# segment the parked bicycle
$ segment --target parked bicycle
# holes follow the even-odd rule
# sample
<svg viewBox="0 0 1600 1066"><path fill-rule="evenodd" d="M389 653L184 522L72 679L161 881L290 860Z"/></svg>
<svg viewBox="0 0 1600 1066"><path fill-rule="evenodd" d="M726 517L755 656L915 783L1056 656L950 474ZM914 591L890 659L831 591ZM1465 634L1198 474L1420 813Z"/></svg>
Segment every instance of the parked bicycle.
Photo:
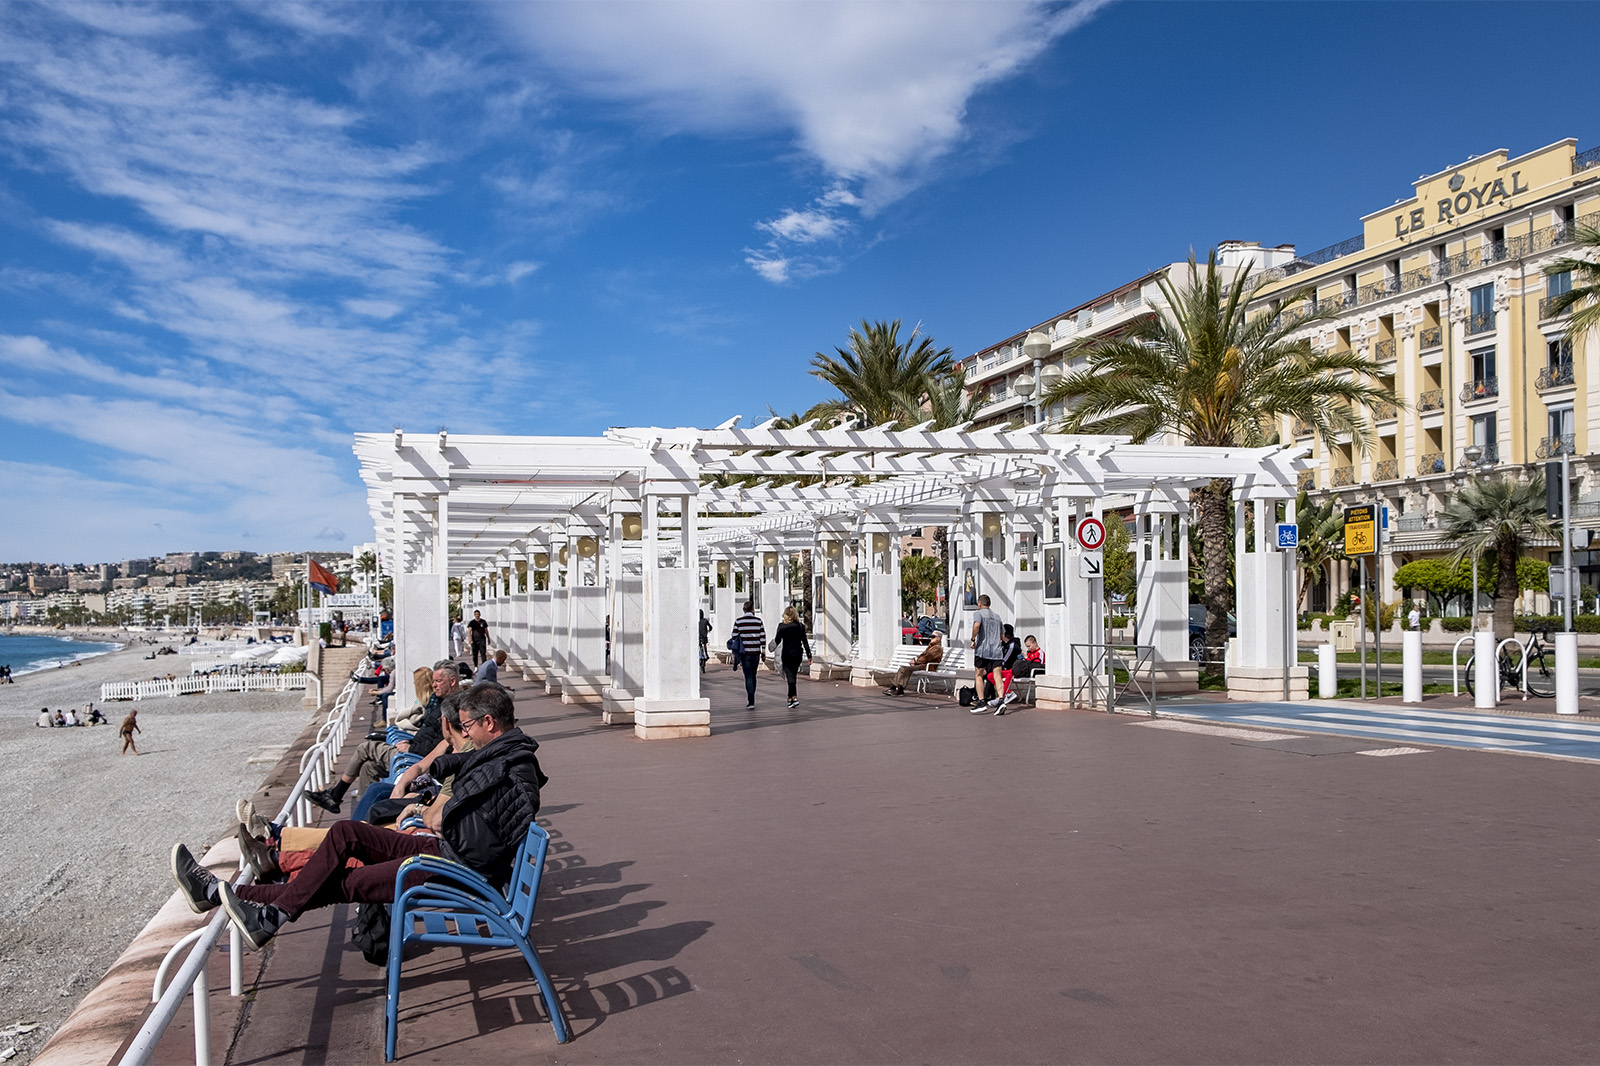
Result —
<svg viewBox="0 0 1600 1066"><path fill-rule="evenodd" d="M1530 631L1524 650L1511 645L1500 650L1498 666L1500 688L1522 689L1523 684L1523 662L1526 657L1526 677L1528 694L1543 698L1552 698L1555 693L1554 652L1548 628ZM1466 686L1470 695L1475 693L1475 656L1468 660L1466 671Z"/></svg>

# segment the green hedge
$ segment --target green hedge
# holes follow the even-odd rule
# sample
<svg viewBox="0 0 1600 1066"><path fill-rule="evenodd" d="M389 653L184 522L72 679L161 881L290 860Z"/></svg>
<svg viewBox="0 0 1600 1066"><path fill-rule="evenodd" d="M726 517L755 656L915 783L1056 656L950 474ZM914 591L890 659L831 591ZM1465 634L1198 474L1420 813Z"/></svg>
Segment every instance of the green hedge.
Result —
<svg viewBox="0 0 1600 1066"><path fill-rule="evenodd" d="M1132 623L1132 617L1124 615L1113 615L1110 619L1110 624L1111 628L1124 628Z"/></svg>
<svg viewBox="0 0 1600 1066"><path fill-rule="evenodd" d="M1471 619L1467 617L1447 617L1439 619L1442 629L1447 632L1463 633L1471 631Z"/></svg>
<svg viewBox="0 0 1600 1066"><path fill-rule="evenodd" d="M1547 628L1554 632L1565 631L1565 621L1563 615L1516 615L1514 622L1515 631L1524 632L1534 628ZM1600 616L1590 615L1576 615L1574 619L1573 629L1579 633L1600 633Z"/></svg>

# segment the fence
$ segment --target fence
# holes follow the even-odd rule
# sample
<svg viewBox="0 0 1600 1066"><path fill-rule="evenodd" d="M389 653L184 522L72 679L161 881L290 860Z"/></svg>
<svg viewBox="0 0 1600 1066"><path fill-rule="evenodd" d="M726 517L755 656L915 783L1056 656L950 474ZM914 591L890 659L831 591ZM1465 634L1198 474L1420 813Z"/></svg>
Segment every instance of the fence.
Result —
<svg viewBox="0 0 1600 1066"><path fill-rule="evenodd" d="M272 692L303 691L308 687L310 674L303 672L288 674L219 674L134 682L110 682L101 684L101 702L125 701L203 693L225 692L268 691Z"/></svg>
<svg viewBox="0 0 1600 1066"><path fill-rule="evenodd" d="M199 1066L209 1066L211 1061L207 965L225 928L229 933L230 992L235 996L243 995L243 941L223 911L219 910L211 922L173 945L157 972L152 995L154 1003L144 1023L117 1062L117 1066L144 1066L152 1060L157 1046L187 996L194 995L195 1063ZM359 687L353 679L345 684L314 742L301 757L301 773L274 822L289 826L304 826L311 818L311 805L303 796L307 790L325 786L333 777L336 761L353 720ZM193 945L171 983L163 987L169 969L181 950ZM237 883L248 883L249 871L243 868ZM371 669L365 664L362 673Z"/></svg>
<svg viewBox="0 0 1600 1066"><path fill-rule="evenodd" d="M1132 690L1142 697L1147 715L1156 718L1156 691L1155 650L1153 646L1133 644L1074 644L1070 646L1069 692L1072 706L1095 706L1103 704L1108 713L1114 712L1118 700Z"/></svg>

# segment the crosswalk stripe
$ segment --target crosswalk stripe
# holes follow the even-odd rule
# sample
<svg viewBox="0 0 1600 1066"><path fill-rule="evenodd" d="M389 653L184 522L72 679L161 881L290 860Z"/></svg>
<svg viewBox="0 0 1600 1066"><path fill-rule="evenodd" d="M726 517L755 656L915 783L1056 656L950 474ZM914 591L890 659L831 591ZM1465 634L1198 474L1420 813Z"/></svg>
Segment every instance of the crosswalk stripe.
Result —
<svg viewBox="0 0 1600 1066"><path fill-rule="evenodd" d="M1600 736L1590 734L1561 731L1553 727L1547 728L1520 725L1484 723L1477 721L1458 721L1436 722L1432 720L1418 721L1416 716L1350 712L1312 712L1306 717L1343 721L1376 722L1478 733L1579 741L1587 743L1600 743Z"/></svg>
<svg viewBox="0 0 1600 1066"><path fill-rule="evenodd" d="M1305 730L1351 732L1389 737L1401 737L1437 743L1453 743L1475 746L1513 747L1520 748L1537 746L1535 741L1454 735L1444 733L1402 729L1389 726L1365 726L1347 722L1329 723L1310 721L1306 718L1294 718L1266 715L1242 715L1240 720Z"/></svg>

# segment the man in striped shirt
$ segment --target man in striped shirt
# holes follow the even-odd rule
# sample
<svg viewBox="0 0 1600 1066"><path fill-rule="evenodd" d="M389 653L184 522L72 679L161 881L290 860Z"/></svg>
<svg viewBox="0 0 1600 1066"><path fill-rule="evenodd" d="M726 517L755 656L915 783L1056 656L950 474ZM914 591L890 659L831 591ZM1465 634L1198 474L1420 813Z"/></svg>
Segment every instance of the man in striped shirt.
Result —
<svg viewBox="0 0 1600 1066"><path fill-rule="evenodd" d="M743 605L744 613L734 622L733 633L742 643L742 665L744 672L747 695L747 711L755 708L756 672L765 650L766 636L763 623L754 613L754 600L746 600Z"/></svg>

